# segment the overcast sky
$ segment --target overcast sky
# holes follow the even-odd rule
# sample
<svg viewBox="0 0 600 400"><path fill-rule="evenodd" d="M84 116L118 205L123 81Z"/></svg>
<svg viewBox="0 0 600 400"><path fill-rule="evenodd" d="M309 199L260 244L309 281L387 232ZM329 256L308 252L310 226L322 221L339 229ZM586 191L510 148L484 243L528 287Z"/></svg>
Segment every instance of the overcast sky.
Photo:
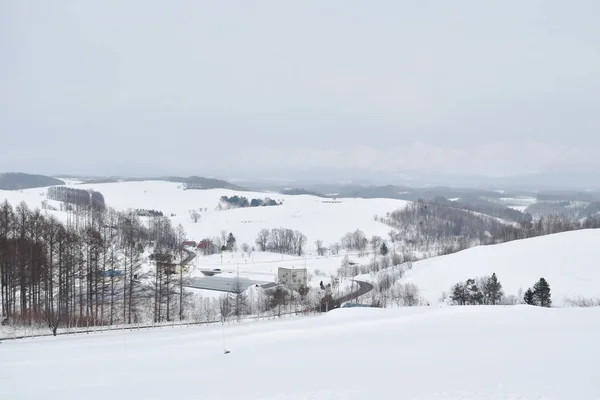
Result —
<svg viewBox="0 0 600 400"><path fill-rule="evenodd" d="M477 1L340 1L208 1L192 0L166 1L48 1L0 0L0 170L46 173L146 175L161 174L192 174L228 177L258 175L262 177L300 174L298 170L333 168L379 173L420 171L500 176L564 169L600 168L600 1Z"/></svg>

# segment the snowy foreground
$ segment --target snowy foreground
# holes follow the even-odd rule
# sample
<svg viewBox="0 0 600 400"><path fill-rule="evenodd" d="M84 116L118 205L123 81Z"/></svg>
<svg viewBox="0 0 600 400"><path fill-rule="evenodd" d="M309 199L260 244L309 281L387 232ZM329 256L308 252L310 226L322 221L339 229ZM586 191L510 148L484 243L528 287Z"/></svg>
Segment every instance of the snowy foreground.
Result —
<svg viewBox="0 0 600 400"><path fill-rule="evenodd" d="M148 331L108 333L4 342L0 344L0 399L7 399L176 399L395 399L600 399L600 389L598 333L600 329L600 308L545 309L526 306L502 307L465 307L385 309L340 309L319 317L225 325L225 344L232 354L223 354L221 326L168 328Z"/></svg>

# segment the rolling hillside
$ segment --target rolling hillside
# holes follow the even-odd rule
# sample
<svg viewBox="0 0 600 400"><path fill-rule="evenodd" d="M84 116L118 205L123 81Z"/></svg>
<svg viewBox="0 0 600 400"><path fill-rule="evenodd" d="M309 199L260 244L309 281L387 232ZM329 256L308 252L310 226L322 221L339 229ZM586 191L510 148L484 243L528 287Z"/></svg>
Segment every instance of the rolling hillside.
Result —
<svg viewBox="0 0 600 400"><path fill-rule="evenodd" d="M419 288L423 297L431 304L438 303L443 292L449 293L453 284L466 279L490 275L495 272L500 280L507 295L517 295L520 290L524 291L542 276L551 284L553 305L565 305L565 298L591 297L600 298L600 269L597 264L600 257L600 230L580 230L510 242L492 246L482 246L469 249L453 254L424 260L414 263L412 270L407 272L402 281L415 283Z"/></svg>
<svg viewBox="0 0 600 400"><path fill-rule="evenodd" d="M222 231L234 233L239 245L247 243L253 247L259 230L281 227L299 231L307 236L306 256L298 257L256 252L251 258L238 252L222 258L218 255L197 258L194 263L198 270L193 274L199 277L202 268L221 268L234 274L239 265L242 276L268 281L273 281L278 266L299 267L306 265L313 277L312 284L316 284L334 274L341 265L341 256L317 257L314 241L318 239L326 246L339 241L345 233L360 229L369 237L375 234L386 238L391 227L372 218L375 214L382 215L406 206L409 202L392 199L329 199L308 195L289 195L259 192L239 192L225 189L185 190L182 183L159 181L137 181L90 184L69 184L80 189L92 189L101 192L109 206L120 210L139 209L159 210L171 219L174 225L182 224L190 240L200 241L204 238L219 236ZM489 275L494 272L499 276L507 295L518 295L520 290L525 290L542 276L550 282L555 305L563 305L565 297L600 297L600 268L595 267L600 256L600 230L585 230L540 237L498 245L472 248L455 254L419 261L406 275L403 281L413 281L420 289L423 297L431 304L438 303L443 293L448 293L453 284L467 279ZM6 199L15 206L24 200L30 207L40 207L44 201L51 207L59 209L60 203L46 199L46 187L19 191L0 191L0 201ZM283 204L275 206L253 207L231 209L219 209L220 197L237 195L252 199L269 197ZM190 210L201 210L199 222L195 223L190 216ZM67 215L60 211L45 211L63 219ZM369 258L354 258L358 263L369 263Z"/></svg>
<svg viewBox="0 0 600 400"><path fill-rule="evenodd" d="M55 185L61 185L65 183L64 181L52 177L41 175L18 173L0 173L0 190L20 190L24 189L45 187Z"/></svg>
<svg viewBox="0 0 600 400"><path fill-rule="evenodd" d="M234 233L239 244L247 243L253 246L258 232L264 228L268 229L281 227L299 231L306 235L309 252L314 251L314 241L318 239L328 245L339 240L347 232L361 229L367 236L378 235L385 237L391 228L373 219L374 214L383 215L407 205L407 201L388 199L339 199L335 202L320 197L308 195L286 195L274 193L236 191L225 189L185 190L182 183L159 181L137 181L73 185L79 189L92 189L102 193L108 206L119 210L136 209L149 209L162 211L166 216L170 216L174 225L182 224L189 239L199 241L206 237L218 236L222 230ZM254 207L224 210L217 210L221 196L244 196L249 199L269 197L276 200L281 200L283 204L278 206ZM24 200L31 207L40 207L45 198L46 187L18 192L0 191L0 201L6 199L14 205ZM190 211L202 209L200 220L196 223L190 218ZM58 208L59 203L47 200L53 207Z"/></svg>

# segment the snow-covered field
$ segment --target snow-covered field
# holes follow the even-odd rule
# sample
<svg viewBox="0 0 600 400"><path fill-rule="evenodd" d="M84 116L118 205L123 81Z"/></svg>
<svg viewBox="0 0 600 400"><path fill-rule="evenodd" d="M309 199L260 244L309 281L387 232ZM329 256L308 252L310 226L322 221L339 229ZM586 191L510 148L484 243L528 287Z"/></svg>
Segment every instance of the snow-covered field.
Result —
<svg viewBox="0 0 600 400"><path fill-rule="evenodd" d="M333 203L328 199L307 195L294 196L259 192L242 192L223 189L197 190L183 190L182 184L163 181L142 181L79 185L71 181L66 185L81 189L92 189L102 193L107 205L118 210L137 209L149 209L161 211L172 220L174 226L182 224L189 240L200 241L205 238L219 237L222 230L235 235L238 245L246 243L254 247L257 234L262 229L283 228L301 231L307 238L306 257L282 256L278 254L255 252L250 256L239 253L209 256L195 258L193 276L203 277L201 270L220 268L225 272L223 276L233 276L239 267L241 277L270 282L275 281L278 267L306 267L313 278L311 285L318 285L320 281L329 282L329 274L335 274L341 263L341 256L318 257L316 253L315 240L322 240L325 247L339 241L345 233L359 229L369 237L376 235L387 237L390 227L373 219L374 215L383 215L406 205L407 201L387 199L338 199ZM46 198L47 187L16 191L0 191L0 201L7 199L14 207L24 200L30 208L41 207L44 200L53 208L60 209L60 203ZM225 210L217 209L221 196L243 196L249 199L269 197L278 201L283 201L283 205ZM190 216L190 210L202 210L200 219L196 224ZM61 219L66 219L66 213L59 211L45 211ZM196 293L212 297L222 294L200 290Z"/></svg>
<svg viewBox="0 0 600 400"><path fill-rule="evenodd" d="M495 272L500 280L507 295L517 295L520 289L524 291L543 276L551 286L553 304L559 306L564 304L565 296L574 299L579 297L600 298L600 270L598 263L600 256L600 230L580 230L510 242L492 246L480 246L449 255L424 260L414 263L411 271L407 272L402 282L411 281L418 286L424 299L431 304L438 303L443 292L449 293L452 285L465 279L487 276Z"/></svg>
<svg viewBox="0 0 600 400"><path fill-rule="evenodd" d="M388 309L341 309L316 317L225 325L225 346L232 353L224 355L221 326L166 328L147 331L121 332L3 342L0 346L0 398L10 400L41 398L49 400L87 399L179 399L261 399L265 400L378 399L436 400L447 399L517 399L590 400L600 398L600 380L598 376L600 309L547 309L525 306L479 306Z"/></svg>
<svg viewBox="0 0 600 400"><path fill-rule="evenodd" d="M533 197L527 197L505 198L507 197L498 199L499 203L500 203L510 208L514 209L518 211L525 212L528 207L536 203L537 199ZM494 201L492 198L488 200Z"/></svg>
<svg viewBox="0 0 600 400"><path fill-rule="evenodd" d="M221 276L235 276L239 270L240 275L255 280L272 281L276 278L278 267L293 268L305 268L317 283L325 278L329 278L331 274L335 275L342 262L343 254L335 255L319 256L315 254L309 254L301 257L265 252L254 252L250 256L240 252L234 253L224 252L222 259L220 254L208 256L199 256L195 258L193 263L192 276L203 277L201 270L221 269ZM353 259L366 263L373 258L366 257L360 258L353 254Z"/></svg>
<svg viewBox="0 0 600 400"><path fill-rule="evenodd" d="M330 200L308 195L291 196L274 193L250 192L242 192L223 189L197 190L183 190L182 184L163 181L140 181L97 184L67 185L82 189L93 189L102 193L108 206L118 210L135 209L152 209L161 211L167 216L176 215L170 218L174 225L182 224L190 240L199 241L204 238L218 236L221 231L232 232L235 236L239 245L246 243L253 246L259 231L264 228L284 228L301 231L307 238L307 250L311 252L315 249L314 240L322 240L325 246L339 241L345 233L360 229L369 237L376 234L385 238L390 230L388 226L373 219L374 215L384 215L405 206L407 201L388 199L339 199L337 203L326 202ZM221 196L243 196L249 199L270 197L284 202L279 206L257 207L216 211ZM19 191L0 191L0 201L7 199L14 207L23 200L31 207L40 207L48 188L38 188ZM202 212L201 219L195 224L190 217L190 210L209 209ZM58 208L60 203L49 200L48 203Z"/></svg>

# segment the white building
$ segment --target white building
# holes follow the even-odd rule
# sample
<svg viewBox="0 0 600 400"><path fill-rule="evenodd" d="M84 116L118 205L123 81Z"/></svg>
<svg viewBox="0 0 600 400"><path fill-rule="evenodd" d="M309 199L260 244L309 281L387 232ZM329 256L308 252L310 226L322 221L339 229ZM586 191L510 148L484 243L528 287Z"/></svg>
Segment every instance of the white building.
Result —
<svg viewBox="0 0 600 400"><path fill-rule="evenodd" d="M278 282L285 285L291 289L296 290L302 286L307 286L307 272L306 268L288 268L278 267Z"/></svg>

